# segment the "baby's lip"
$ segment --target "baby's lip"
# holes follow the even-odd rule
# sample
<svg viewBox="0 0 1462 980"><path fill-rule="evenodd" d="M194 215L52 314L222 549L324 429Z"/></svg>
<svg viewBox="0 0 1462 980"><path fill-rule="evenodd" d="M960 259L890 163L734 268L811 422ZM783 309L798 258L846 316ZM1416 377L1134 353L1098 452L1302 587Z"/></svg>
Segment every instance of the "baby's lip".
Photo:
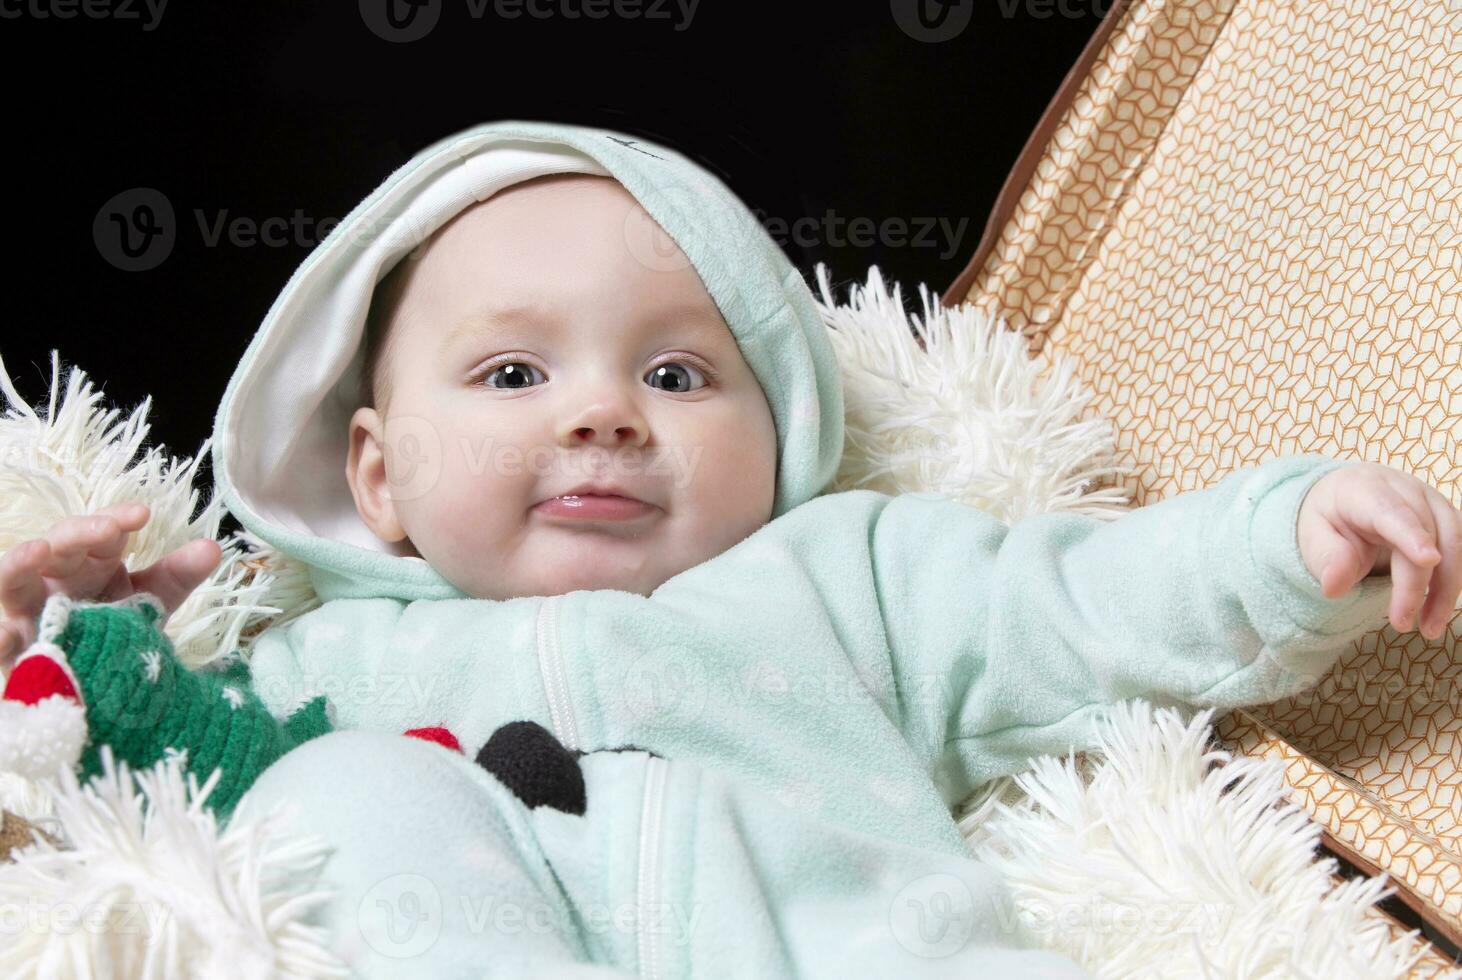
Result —
<svg viewBox="0 0 1462 980"><path fill-rule="evenodd" d="M639 522L656 514L657 507L638 499L614 495L580 494L551 498L533 507L534 512L548 519L598 524Z"/></svg>
<svg viewBox="0 0 1462 980"><path fill-rule="evenodd" d="M636 496L617 484L589 482L577 485L565 492L544 499L532 508L533 512L551 521L567 521L574 524L585 523L601 527L623 524L642 529L642 522L649 519L659 510L657 506Z"/></svg>
<svg viewBox="0 0 1462 980"><path fill-rule="evenodd" d="M650 503L626 488L614 483L591 481L579 484L567 490L545 497L542 502L566 496L597 496L606 497L611 496L620 497L645 503Z"/></svg>

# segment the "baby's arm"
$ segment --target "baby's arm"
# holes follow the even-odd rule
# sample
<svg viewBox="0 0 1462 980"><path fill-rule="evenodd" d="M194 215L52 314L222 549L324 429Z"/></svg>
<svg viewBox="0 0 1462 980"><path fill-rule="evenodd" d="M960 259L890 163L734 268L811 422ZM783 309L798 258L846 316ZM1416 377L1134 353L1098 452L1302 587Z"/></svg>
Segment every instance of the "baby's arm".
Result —
<svg viewBox="0 0 1462 980"><path fill-rule="evenodd" d="M904 697L902 726L914 747L926 751L948 800L957 800L985 779L1023 769L1030 756L1089 746L1091 716L1105 705L1138 695L1160 704L1179 702L1226 707L1274 701L1313 684L1353 640L1384 623L1392 581L1385 574L1362 579L1344 595L1328 598L1300 555L1296 521L1306 492L1327 473L1352 464L1317 455L1282 457L1229 474L1212 487L1173 496L1110 521L1075 515L1041 514L1007 526L972 508L895 497L872 529L875 570L896 680Z"/></svg>

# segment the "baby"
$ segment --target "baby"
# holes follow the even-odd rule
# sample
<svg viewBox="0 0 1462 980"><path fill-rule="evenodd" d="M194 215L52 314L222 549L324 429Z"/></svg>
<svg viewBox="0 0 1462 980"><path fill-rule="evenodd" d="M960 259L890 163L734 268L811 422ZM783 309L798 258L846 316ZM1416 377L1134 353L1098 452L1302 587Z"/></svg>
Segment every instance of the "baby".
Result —
<svg viewBox="0 0 1462 980"><path fill-rule="evenodd" d="M374 399L352 415L347 475L359 515L380 540L401 543L468 596L497 599L555 595L579 589L618 589L648 596L666 580L725 551L772 518L778 450L773 417L762 389L706 288L687 261L650 265L639 257L659 231L623 186L605 175L550 175L517 184L455 216L415 257L396 266L384 283L366 338L366 372ZM390 418L425 422L442 449L431 487L393 497L393 490L421 477L408 475L416 461L391 457Z"/></svg>
<svg viewBox="0 0 1462 980"><path fill-rule="evenodd" d="M297 826L332 842L323 922L355 972L371 976L1084 976L1068 959L1031 949L1003 883L969 854L949 811L983 781L1023 768L1030 756L1088 746L1093 717L1128 696L1224 707L1271 701L1310 685L1353 640L1383 622L1440 636L1462 588L1462 515L1436 490L1398 470L1311 455L1278 458L1110 521L1047 513L1007 526L980 511L926 494L824 493L842 452L842 397L834 354L805 283L730 190L679 153L634 137L566 126L513 122L485 125L434 144L390 177L296 272L245 355L218 410L213 467L230 509L248 529L307 565L321 605L258 636L248 666L248 688L274 724L328 701L332 727L277 757L244 794L237 813L287 806ZM0 559L1 642L11 655L33 639L49 593L117 599L140 590L172 610L218 561L217 544L197 542L130 576L117 558L147 512L136 504L69 521Z"/></svg>

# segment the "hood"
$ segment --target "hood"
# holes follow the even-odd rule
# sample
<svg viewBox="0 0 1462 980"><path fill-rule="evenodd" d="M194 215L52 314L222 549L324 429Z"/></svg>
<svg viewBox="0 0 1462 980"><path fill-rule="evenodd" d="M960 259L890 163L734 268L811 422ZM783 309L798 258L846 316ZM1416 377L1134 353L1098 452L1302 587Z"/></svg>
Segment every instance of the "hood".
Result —
<svg viewBox="0 0 1462 980"><path fill-rule="evenodd" d="M734 334L743 357L761 383L775 423L779 455L773 519L819 494L835 476L843 444L843 394L836 356L810 291L801 276L743 203L715 177L677 152L644 139L606 130L510 120L482 125L438 141L401 166L334 228L297 269L276 299L232 375L216 415L210 453L217 492L245 529L306 566L321 600L346 597L455 598L464 594L419 558L404 557L374 535L358 515L345 475L349 418L364 401L362 332L373 289L398 260L464 209L516 183L547 174L576 172L614 177L630 192L687 256Z"/></svg>

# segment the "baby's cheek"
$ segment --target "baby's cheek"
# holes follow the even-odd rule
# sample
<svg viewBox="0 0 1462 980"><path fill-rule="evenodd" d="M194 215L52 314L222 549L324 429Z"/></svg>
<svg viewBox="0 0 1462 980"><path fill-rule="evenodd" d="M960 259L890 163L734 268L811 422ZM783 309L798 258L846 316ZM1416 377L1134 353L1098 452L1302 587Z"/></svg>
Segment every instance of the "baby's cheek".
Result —
<svg viewBox="0 0 1462 980"><path fill-rule="evenodd" d="M492 446L484 441L460 432L450 432L444 450L440 480L432 492L422 498L423 518L439 549L454 553L463 545L478 550L483 543L480 539L498 533L497 526L509 512L513 489L522 479L504 474Z"/></svg>
<svg viewBox="0 0 1462 980"><path fill-rule="evenodd" d="M719 453L725 473L734 478L743 494L758 500L764 495L769 499L774 490L777 456L775 433L768 422L765 427L758 425L754 419L748 424L744 425L724 442Z"/></svg>
<svg viewBox="0 0 1462 980"><path fill-rule="evenodd" d="M718 441L705 447L695 474L695 492L702 522L710 524L705 530L722 548L737 541L769 519L774 499L776 462L774 437L769 441L761 439L754 426L744 426L741 433Z"/></svg>
<svg viewBox="0 0 1462 980"><path fill-rule="evenodd" d="M442 495L440 509L435 508L429 518L435 555L427 555L428 559L443 566L442 571L465 589L465 583L482 584L478 581L489 567L484 559L494 555L499 563L510 548L512 536L503 525L511 508L496 502L487 492L477 492L469 485L459 484L450 495Z"/></svg>

